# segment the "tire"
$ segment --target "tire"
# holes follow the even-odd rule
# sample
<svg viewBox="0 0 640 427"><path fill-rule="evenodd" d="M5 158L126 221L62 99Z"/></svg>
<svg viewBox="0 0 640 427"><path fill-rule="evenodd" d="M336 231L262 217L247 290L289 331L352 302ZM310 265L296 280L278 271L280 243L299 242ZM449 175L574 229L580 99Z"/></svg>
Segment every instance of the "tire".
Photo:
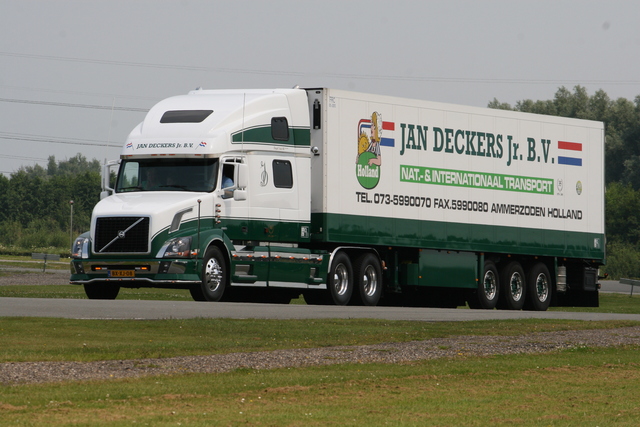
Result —
<svg viewBox="0 0 640 427"><path fill-rule="evenodd" d="M527 271L527 297L525 306L527 310L542 311L546 311L550 304L552 296L552 283L548 268L542 263L536 263Z"/></svg>
<svg viewBox="0 0 640 427"><path fill-rule="evenodd" d="M120 286L109 283L90 283L88 284L84 284L85 293L89 299L112 300L116 299L120 289Z"/></svg>
<svg viewBox="0 0 640 427"><path fill-rule="evenodd" d="M501 299L499 305L500 308L511 310L521 310L524 306L526 298L527 288L524 270L518 261L512 261L502 269L500 281L502 287L501 290Z"/></svg>
<svg viewBox="0 0 640 427"><path fill-rule="evenodd" d="M191 295L194 301L198 301L201 302L207 301L205 298L201 288L201 285L194 285L189 288L189 290Z"/></svg>
<svg viewBox="0 0 640 427"><path fill-rule="evenodd" d="M216 247L211 247L206 250L203 264L201 278L201 282L200 286L195 286L190 288L190 292L194 300L199 301L211 301L215 302L221 300L224 294L228 278L228 268L224 257L220 249Z"/></svg>
<svg viewBox="0 0 640 427"><path fill-rule="evenodd" d="M487 260L484 264L484 269L482 279L479 283L477 289L468 301L470 308L487 309L494 309L497 305L500 291L498 271L494 262Z"/></svg>
<svg viewBox="0 0 640 427"><path fill-rule="evenodd" d="M307 290L303 292L304 299L307 305L326 305L330 303L328 291L326 290Z"/></svg>
<svg viewBox="0 0 640 427"><path fill-rule="evenodd" d="M376 306L381 298L382 292L382 270L378 258L371 253L365 253L358 257L354 264L353 268L355 280L355 287L353 296L353 300L360 305L371 306Z"/></svg>
<svg viewBox="0 0 640 427"><path fill-rule="evenodd" d="M349 257L343 252L338 252L333 259L327 280L328 289L331 299L335 305L347 305L351 299L353 292L354 285L353 282L353 272L351 263Z"/></svg>

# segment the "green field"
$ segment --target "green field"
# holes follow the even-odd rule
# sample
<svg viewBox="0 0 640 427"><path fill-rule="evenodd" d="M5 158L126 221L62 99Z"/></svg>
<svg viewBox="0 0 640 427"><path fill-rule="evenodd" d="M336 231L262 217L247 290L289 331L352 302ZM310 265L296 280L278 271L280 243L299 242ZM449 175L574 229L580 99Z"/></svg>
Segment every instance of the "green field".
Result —
<svg viewBox="0 0 640 427"><path fill-rule="evenodd" d="M592 348L580 346L570 350L540 354L473 357L459 353L458 357L393 364L367 363L261 370L242 368L219 374L180 374L139 378L0 386L0 420L2 425L132 425L232 425L313 426L336 425L479 425L637 425L640 421L640 406L636 398L640 377L637 358L639 347ZM81 361L225 353L415 340L460 335L514 335L535 331L611 328L633 325L629 322L594 322L537 320L436 323L365 320L279 321L212 319L145 321L0 318L3 361L74 360Z"/></svg>
<svg viewBox="0 0 640 427"><path fill-rule="evenodd" d="M277 426L441 425L603 426L610 425L633 426L640 424L640 404L636 403L640 380L639 346L601 348L581 346L568 350L537 354L478 357L460 353L456 357L394 364L366 363L261 370L242 368L219 374L179 374L136 378L36 384L0 384L0 425L37 426L87 425L222 426L258 425ZM92 361L174 357L412 341L463 335L518 335L533 332L624 327L639 323L618 321L594 322L556 320L526 320L455 322L415 322L360 319L297 320L207 319L127 320L89 320L0 317L0 363L55 361ZM45 286L23 285L0 286L0 297L86 298L82 288L65 284ZM600 308L580 308L581 311L640 313L640 297L618 294L602 294ZM187 290L123 289L118 299L192 300Z"/></svg>

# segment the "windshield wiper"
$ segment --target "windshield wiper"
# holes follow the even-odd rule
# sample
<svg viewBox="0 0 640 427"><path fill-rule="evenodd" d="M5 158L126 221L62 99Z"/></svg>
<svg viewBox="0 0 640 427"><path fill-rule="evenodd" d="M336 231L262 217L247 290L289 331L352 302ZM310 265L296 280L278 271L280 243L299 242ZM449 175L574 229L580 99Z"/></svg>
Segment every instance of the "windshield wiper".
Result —
<svg viewBox="0 0 640 427"><path fill-rule="evenodd" d="M177 185L173 184L171 185L162 185L158 187L161 188L172 188L187 189L187 186L183 185Z"/></svg>

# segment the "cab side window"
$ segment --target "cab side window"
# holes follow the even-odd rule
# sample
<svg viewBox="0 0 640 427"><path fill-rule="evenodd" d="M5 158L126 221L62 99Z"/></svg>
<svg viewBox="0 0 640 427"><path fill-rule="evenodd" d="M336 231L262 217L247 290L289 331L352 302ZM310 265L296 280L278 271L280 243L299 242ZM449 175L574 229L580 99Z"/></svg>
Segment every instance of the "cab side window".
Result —
<svg viewBox="0 0 640 427"><path fill-rule="evenodd" d="M221 184L221 189L229 188L234 186L235 168L235 164L225 163L223 166Z"/></svg>
<svg viewBox="0 0 640 427"><path fill-rule="evenodd" d="M277 188L293 188L293 178L292 171L291 162L286 160L273 160L272 166L273 168L273 176L274 186Z"/></svg>
<svg viewBox="0 0 640 427"><path fill-rule="evenodd" d="M276 141L289 141L289 134L288 121L286 117L273 117L271 120L271 126L272 138Z"/></svg>

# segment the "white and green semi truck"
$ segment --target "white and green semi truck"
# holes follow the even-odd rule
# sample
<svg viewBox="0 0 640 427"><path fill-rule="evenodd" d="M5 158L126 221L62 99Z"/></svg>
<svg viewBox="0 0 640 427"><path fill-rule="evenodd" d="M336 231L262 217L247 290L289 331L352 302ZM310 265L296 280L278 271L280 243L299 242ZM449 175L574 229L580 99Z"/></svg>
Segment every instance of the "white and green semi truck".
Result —
<svg viewBox="0 0 640 427"><path fill-rule="evenodd" d="M549 305L598 305L598 268L605 263L604 207L604 127L597 122L446 104L321 88L261 90L197 90L158 102L127 138L118 161L105 166L102 198L93 211L90 231L78 237L72 249L70 283L83 285L89 298L114 299L121 288L158 287L189 289L195 301L242 300L286 303L301 293L309 304L404 304L433 306L546 310ZM117 165L115 186L108 178Z"/></svg>

